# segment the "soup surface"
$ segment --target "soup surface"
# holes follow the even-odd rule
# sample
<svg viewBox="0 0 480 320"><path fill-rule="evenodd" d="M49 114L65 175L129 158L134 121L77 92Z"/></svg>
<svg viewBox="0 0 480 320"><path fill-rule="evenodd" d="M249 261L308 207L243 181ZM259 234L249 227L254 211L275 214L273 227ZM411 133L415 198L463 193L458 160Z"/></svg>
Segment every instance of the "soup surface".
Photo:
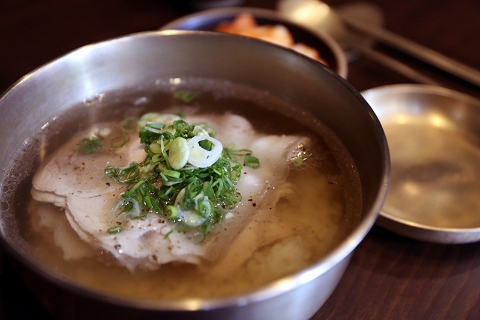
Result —
<svg viewBox="0 0 480 320"><path fill-rule="evenodd" d="M70 108L68 114L63 114L43 125L41 131L19 151L9 170L9 186L4 186L2 208L15 215L19 241L28 255L48 271L88 288L119 296L145 300L222 297L245 293L317 262L337 245L360 221L361 192L355 166L342 144L321 123L287 103L267 93L231 83L201 79L164 80L125 92L104 93ZM35 181L45 173L46 164L55 162L62 149L69 145L76 146L82 137L104 129L115 132L124 119L136 119L148 112L179 114L185 119L217 126L217 138L225 146L232 142L237 149L250 148L261 163L259 168L243 168L237 188L243 199L234 209L223 211L223 219L201 239L189 237L175 230L182 248L191 247L187 254L170 254L172 258L164 259L156 253L143 256L135 255L143 240L156 232L144 227L138 227L142 232L138 238L129 242L137 245L131 256L125 258L129 250L126 246L110 248L109 241L123 234L110 234L95 225L78 222L78 211L69 202L69 195L62 195L62 190L71 187L71 182L44 191ZM82 155L82 170L88 170L88 159L110 154L112 158L98 162L93 161L96 172L91 179L112 187L117 183L102 175L105 166L125 156L119 165L127 166L127 150L104 150L98 154ZM84 171L74 169L74 164L58 166L65 182L75 175L79 179ZM126 187L117 184L116 199L107 209L113 211L115 202ZM92 215L100 214L89 206L92 200L86 199L84 203ZM171 235L164 232L156 241L170 240ZM39 190L52 197L31 197ZM249 129L240 132L238 123ZM138 135L135 131L129 138L133 141ZM278 145L272 141L289 141ZM252 179L261 182L251 184ZM59 182L62 177L54 176Z"/></svg>

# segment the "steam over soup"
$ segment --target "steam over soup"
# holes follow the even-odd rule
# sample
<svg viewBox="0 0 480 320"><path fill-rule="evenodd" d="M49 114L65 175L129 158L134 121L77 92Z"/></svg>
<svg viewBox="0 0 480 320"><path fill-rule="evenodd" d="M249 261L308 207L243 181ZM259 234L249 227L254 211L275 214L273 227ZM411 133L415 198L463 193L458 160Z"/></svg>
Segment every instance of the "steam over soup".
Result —
<svg viewBox="0 0 480 320"><path fill-rule="evenodd" d="M59 117L20 154L38 151L40 158L34 174L20 183L14 196L16 203L28 203L28 208L18 214L23 236L28 240L33 255L42 265L79 284L103 292L139 299L168 299L221 296L242 293L299 270L320 259L339 243L360 220L361 193L355 167L348 153L335 137L316 120L283 101L266 93L228 83L191 79L175 83L158 81L153 89L137 89L128 94L107 93L73 108L70 114ZM29 201L24 198L26 189L33 196ZM78 119L95 119L75 125Z"/></svg>

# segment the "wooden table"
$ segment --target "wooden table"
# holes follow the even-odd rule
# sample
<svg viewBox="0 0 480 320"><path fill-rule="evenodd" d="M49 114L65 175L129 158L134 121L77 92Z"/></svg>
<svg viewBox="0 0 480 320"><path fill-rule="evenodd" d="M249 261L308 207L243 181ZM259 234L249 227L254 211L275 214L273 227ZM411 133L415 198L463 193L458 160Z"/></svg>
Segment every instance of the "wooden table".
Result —
<svg viewBox="0 0 480 320"><path fill-rule="evenodd" d="M480 319L480 243L457 245L430 244L403 238L375 226L355 251L350 265L334 293L312 319ZM0 8L0 91L4 90L26 73L55 58L83 45L131 33L155 29L169 21L188 13L185 9L174 5L178 0L165 1L155 0L1 0ZM480 70L480 42L478 38L480 27L480 2L475 0L440 1L430 0L413 1L406 0L371 0L380 7L385 16L385 25L387 29ZM47 315L23 285L7 260L3 259L0 277L1 302L0 315L7 319L48 319ZM402 76L364 58L360 58L349 65L349 81L360 91L383 85L411 82ZM480 98L480 89L398 52L383 46L377 47L383 51L436 79L446 86ZM275 0L246 0L244 5L274 9ZM329 0L328 5L339 6L353 1Z"/></svg>

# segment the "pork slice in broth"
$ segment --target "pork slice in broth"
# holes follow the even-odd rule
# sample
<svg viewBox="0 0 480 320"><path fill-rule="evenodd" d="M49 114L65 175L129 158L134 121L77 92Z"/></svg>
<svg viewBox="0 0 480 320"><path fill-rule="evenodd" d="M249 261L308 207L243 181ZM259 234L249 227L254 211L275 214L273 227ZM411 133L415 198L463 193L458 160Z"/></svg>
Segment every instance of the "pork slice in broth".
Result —
<svg viewBox="0 0 480 320"><path fill-rule="evenodd" d="M309 139L301 136L265 135L257 133L245 118L231 114L207 116L191 116L184 119L190 123L207 123L217 130L217 138L225 146L232 143L238 148L251 149L262 165L257 169L244 167L237 188L243 197L237 207L226 214L226 218L212 229L203 242L194 241L190 233L170 232L173 228L168 221L152 213L143 220L130 220L120 233L112 235L107 232L114 222L114 209L121 193L125 191L126 187L104 176L104 169L109 164L119 167L125 167L132 161L141 162L145 155L136 132L131 135L128 143L120 151L114 152L107 147L94 154L85 154L80 151L78 144L81 139L91 135L93 128L77 134L42 162L33 179L32 197L36 200L51 203L63 209L71 226L82 240L94 247L110 252L120 264L132 270L138 267L153 270L164 264L172 262L181 262L211 266L215 263L233 268L238 267L249 257L258 246L275 239L267 239L263 236L264 224L257 224L258 220L272 220L273 208L280 197L291 191L286 182L288 171L288 159L300 144L308 145ZM104 145L109 147L110 141L116 135L112 133L109 137L105 138Z"/></svg>

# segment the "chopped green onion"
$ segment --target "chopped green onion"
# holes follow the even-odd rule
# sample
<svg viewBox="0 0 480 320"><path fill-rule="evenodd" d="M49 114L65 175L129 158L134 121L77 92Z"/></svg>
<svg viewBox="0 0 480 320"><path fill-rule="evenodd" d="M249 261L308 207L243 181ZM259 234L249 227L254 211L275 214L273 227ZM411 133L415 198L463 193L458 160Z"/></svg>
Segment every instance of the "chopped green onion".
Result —
<svg viewBox="0 0 480 320"><path fill-rule="evenodd" d="M144 144L145 158L141 163L132 162L126 168L119 168L109 165L104 170L106 176L128 186L114 210L117 220L128 219L144 219L150 213L161 216L169 220L177 232L197 232L205 236L212 226L220 222L223 218L226 210L232 210L243 198L236 188L236 184L240 179L243 167L240 161L243 160L244 165L257 169L260 164L258 158L252 156L252 151L247 149L236 149L231 145L221 151L220 157L210 165L205 167L195 166L189 161L190 146L189 141L196 141L200 149L212 151L215 145L210 139L216 134L215 129L204 124L190 124L174 115L166 115L150 113L141 117L142 125L139 132L140 142ZM161 120L165 119L166 123L152 122Z"/></svg>
<svg viewBox="0 0 480 320"><path fill-rule="evenodd" d="M118 168L109 165L105 168L104 172L105 176L107 176L109 178L115 178L118 174Z"/></svg>
<svg viewBox="0 0 480 320"><path fill-rule="evenodd" d="M165 210L166 212L167 218L172 219L176 218L178 215L178 210L175 206L171 205L168 205Z"/></svg>
<svg viewBox="0 0 480 320"><path fill-rule="evenodd" d="M303 157L300 155L298 155L291 159L291 164L296 168L301 168L303 166L304 162Z"/></svg>
<svg viewBox="0 0 480 320"><path fill-rule="evenodd" d="M89 137L91 138L84 138L80 141L79 146L81 151L88 154L92 154L102 149L103 147L98 138L94 137Z"/></svg>
<svg viewBox="0 0 480 320"><path fill-rule="evenodd" d="M167 233L165 234L164 239L167 239L169 236L174 230L173 229L171 230Z"/></svg>
<svg viewBox="0 0 480 320"><path fill-rule="evenodd" d="M198 95L198 93L181 90L174 92L174 97L188 103L194 100Z"/></svg>
<svg viewBox="0 0 480 320"><path fill-rule="evenodd" d="M180 133L185 137L189 137L189 134L191 130L191 126L186 122L183 120L178 120L173 123L173 128L177 134Z"/></svg>
<svg viewBox="0 0 480 320"><path fill-rule="evenodd" d="M123 199L121 202L121 211L117 212L117 215L119 215L123 213L132 211L133 210L135 206L135 202L131 199L127 198L128 199Z"/></svg>
<svg viewBox="0 0 480 320"><path fill-rule="evenodd" d="M244 165L254 169L256 169L260 167L260 163L258 158L254 157L255 156L246 155L244 158Z"/></svg>
<svg viewBox="0 0 480 320"><path fill-rule="evenodd" d="M139 131L140 142L145 144L149 144L157 140L160 136L160 134L144 129L142 130Z"/></svg>
<svg viewBox="0 0 480 320"><path fill-rule="evenodd" d="M214 145L211 141L207 140L201 140L198 144L204 149L208 151L211 151L213 149Z"/></svg>
<svg viewBox="0 0 480 320"><path fill-rule="evenodd" d="M126 145L129 140L129 136L125 135L120 136L116 137L111 140L111 146L113 149L117 149L122 147Z"/></svg>
<svg viewBox="0 0 480 320"><path fill-rule="evenodd" d="M138 176L139 174L139 168L138 164L132 162L129 166L120 170L119 171L116 177L118 182L121 183L129 184L134 182Z"/></svg>
<svg viewBox="0 0 480 320"><path fill-rule="evenodd" d="M214 211L214 207L212 202L207 198L209 197L203 197L205 198L198 202L198 211L200 215L207 218L212 215Z"/></svg>
<svg viewBox="0 0 480 320"><path fill-rule="evenodd" d="M226 148L223 149L223 153L225 157L231 160L235 159L237 157L245 156L253 154L252 153L252 151L248 149L234 149L235 146L233 144L229 144Z"/></svg>
<svg viewBox="0 0 480 320"><path fill-rule="evenodd" d="M215 192L214 192L212 184L208 181L207 181L203 183L203 194L209 198L211 199L215 199Z"/></svg>
<svg viewBox="0 0 480 320"><path fill-rule="evenodd" d="M151 151L156 154L160 154L162 151L162 149L160 145L156 142L152 142L149 146Z"/></svg>
<svg viewBox="0 0 480 320"><path fill-rule="evenodd" d="M107 232L107 233L111 235L120 233L122 231L122 227L118 226L117 227L113 227L108 229Z"/></svg>
<svg viewBox="0 0 480 320"><path fill-rule="evenodd" d="M179 178L180 176L180 172L172 170L171 170L166 169L162 171L163 174L167 176L175 178Z"/></svg>
<svg viewBox="0 0 480 320"><path fill-rule="evenodd" d="M136 127L137 122L135 118L130 118L127 118L122 121L120 126L122 131L127 132L129 132L135 129Z"/></svg>
<svg viewBox="0 0 480 320"><path fill-rule="evenodd" d="M144 180L141 180L139 181L130 189L126 192L125 191L125 195L129 195L127 196L132 197L135 193L138 188L142 186L145 182Z"/></svg>
<svg viewBox="0 0 480 320"><path fill-rule="evenodd" d="M163 129L165 125L164 124L152 123L148 123L144 126L146 127L155 129L159 130Z"/></svg>

